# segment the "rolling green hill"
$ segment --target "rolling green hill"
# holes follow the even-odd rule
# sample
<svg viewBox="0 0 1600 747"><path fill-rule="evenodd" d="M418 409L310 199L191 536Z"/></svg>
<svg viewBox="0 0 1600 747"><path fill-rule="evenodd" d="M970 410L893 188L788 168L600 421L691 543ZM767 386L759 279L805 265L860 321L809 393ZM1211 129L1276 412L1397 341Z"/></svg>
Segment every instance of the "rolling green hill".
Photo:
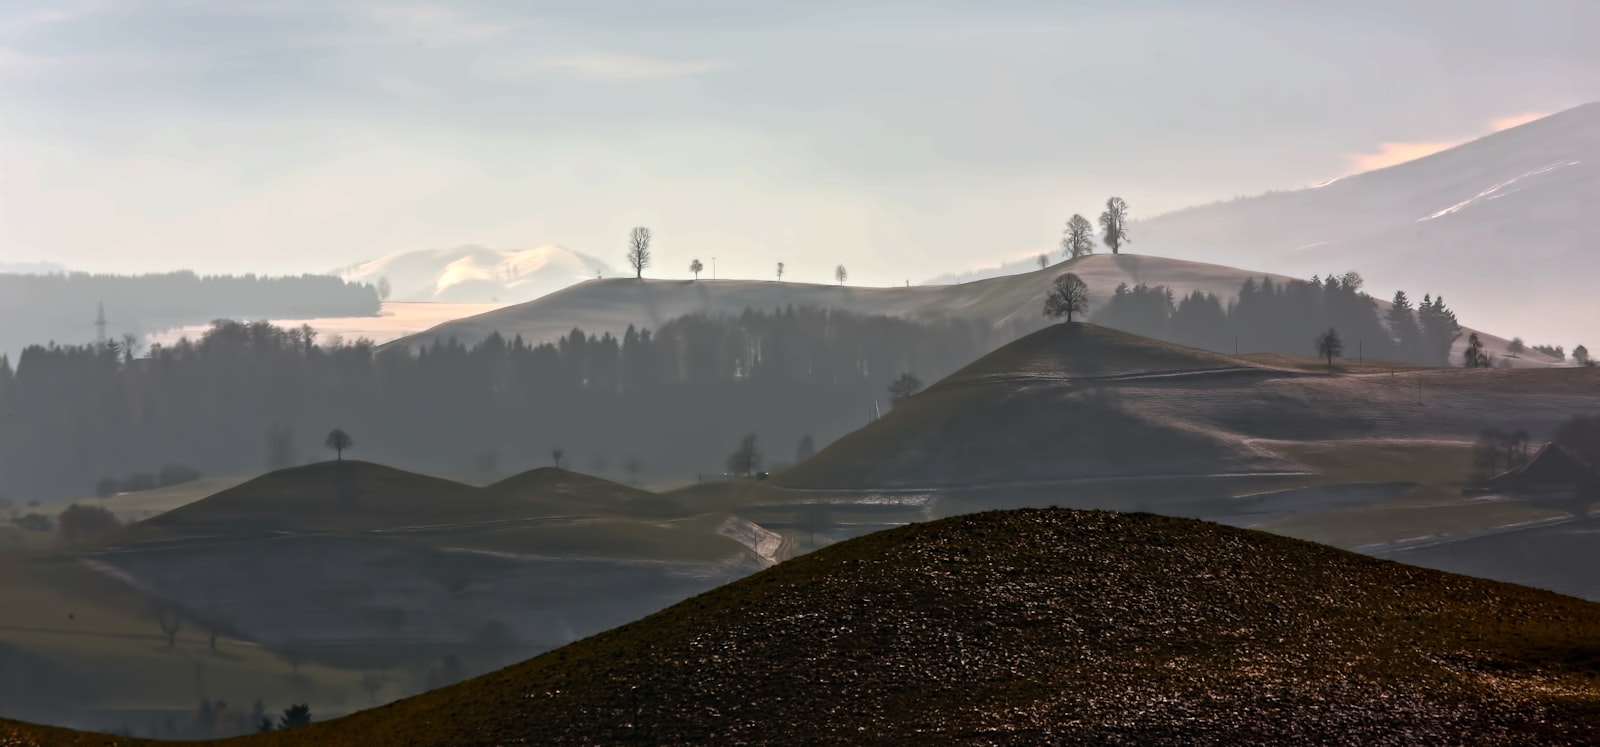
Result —
<svg viewBox="0 0 1600 747"><path fill-rule="evenodd" d="M1144 514L1031 510L977 514L885 531L819 550L629 624L477 679L308 728L239 740L240 745L449 745L645 743L875 744L880 743L1110 743L1155 744L1418 743L1593 744L1600 732L1600 605L1527 588L1410 567L1265 533ZM0 744L68 744L66 733L0 724Z"/></svg>

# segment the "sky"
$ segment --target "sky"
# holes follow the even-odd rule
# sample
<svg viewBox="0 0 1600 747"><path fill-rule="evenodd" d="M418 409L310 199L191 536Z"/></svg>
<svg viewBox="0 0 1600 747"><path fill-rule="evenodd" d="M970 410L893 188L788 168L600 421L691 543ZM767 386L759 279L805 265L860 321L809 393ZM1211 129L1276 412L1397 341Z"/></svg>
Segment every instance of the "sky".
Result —
<svg viewBox="0 0 1600 747"><path fill-rule="evenodd" d="M473 243L512 249L558 243L620 266L629 227L653 229L656 277L687 276L689 260L717 258L721 277L767 277L781 260L791 280L830 281L835 264L848 265L853 283L889 285L1051 250L1071 213L1095 214L1108 195L1124 197L1136 218L1218 199L1304 185L1417 157L1531 118L1600 98L1600 46L1583 34L1600 26L1600 4L1591 0L1346 0L1336 3L1282 0L910 1L773 3L653 0L390 2L360 0L6 0L0 4L0 263L49 261L93 271L322 272L395 252Z"/></svg>

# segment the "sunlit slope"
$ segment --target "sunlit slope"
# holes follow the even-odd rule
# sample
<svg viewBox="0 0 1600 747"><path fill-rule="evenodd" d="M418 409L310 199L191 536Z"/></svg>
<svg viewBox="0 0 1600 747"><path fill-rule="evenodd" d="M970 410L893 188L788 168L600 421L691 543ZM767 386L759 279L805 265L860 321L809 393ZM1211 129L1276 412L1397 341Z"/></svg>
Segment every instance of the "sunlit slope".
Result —
<svg viewBox="0 0 1600 747"><path fill-rule="evenodd" d="M1365 744L1473 743L1586 744L1600 739L1600 606L1570 597L1406 566L1267 534L1154 515L1044 510L986 513L899 528L834 545L683 602L657 614L475 680L310 728L239 741L264 745L728 744L996 743L1279 744L1336 741ZM44 744L51 734L9 724L11 744Z"/></svg>

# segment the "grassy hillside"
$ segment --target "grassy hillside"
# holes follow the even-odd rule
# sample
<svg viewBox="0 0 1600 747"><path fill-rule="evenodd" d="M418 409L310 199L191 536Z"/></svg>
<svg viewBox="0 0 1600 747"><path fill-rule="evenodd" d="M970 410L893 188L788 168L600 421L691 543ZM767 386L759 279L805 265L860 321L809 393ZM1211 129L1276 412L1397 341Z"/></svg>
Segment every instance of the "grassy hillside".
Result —
<svg viewBox="0 0 1600 747"><path fill-rule="evenodd" d="M680 603L658 614L475 680L312 727L240 741L259 745L445 745L624 743L1012 743L1285 744L1328 739L1368 744L1467 743L1582 744L1600 741L1600 605L1520 587L1419 569L1259 532L1142 514L1032 510L981 514L904 527L832 546ZM61 734L8 723L0 731L9 744L61 743Z"/></svg>
<svg viewBox="0 0 1600 747"><path fill-rule="evenodd" d="M1010 344L917 394L877 421L829 445L810 460L774 478L780 486L802 488L977 485L1150 475L1285 470L1293 466L1223 430L1193 427L1127 394L1136 383L1209 391L1246 389L1268 378L1306 375L1083 323L1054 325Z"/></svg>
<svg viewBox="0 0 1600 747"><path fill-rule="evenodd" d="M1079 275L1089 287L1091 312L1109 299L1119 284L1167 285L1179 298L1197 290L1227 300L1235 297L1245 279L1269 277L1279 284L1292 279L1287 276L1209 263L1133 254L1099 254L1061 262L1039 270L960 284L877 288L786 282L735 280L663 280L619 278L587 281L535 300L448 322L394 341L391 345L417 347L454 338L470 346L498 331L508 339L519 334L530 343L552 342L578 328L595 336L607 331L620 336L628 326L655 329L672 319L696 313L737 314L749 309L768 310L806 306L909 318L954 317L1006 323L1016 319L1038 321L1046 291L1055 277L1068 270ZM1503 357L1508 340L1479 332L1487 350ZM1555 362L1527 352L1518 365L1546 365ZM1456 345L1457 356L1466 344L1466 334Z"/></svg>
<svg viewBox="0 0 1600 747"><path fill-rule="evenodd" d="M306 701L344 710L366 701L358 668L389 670L384 700L414 690L415 669L464 650L495 624L516 632L508 650L529 654L635 618L771 563L750 539L761 535L720 513L696 515L657 495L562 470L538 469L483 489L360 461L320 463L268 474L140 522L88 546L60 547L44 536L0 555L0 586L13 604L0 604L0 715L34 714L57 723L118 723L109 713L193 708L199 672L210 692L236 703ZM175 611L184 620L178 646L168 648L156 618L157 606ZM204 632L222 630L221 653L210 652ZM294 679L285 653L293 650L305 665ZM25 694L35 706L15 711Z"/></svg>
<svg viewBox="0 0 1600 747"><path fill-rule="evenodd" d="M798 489L925 488L1272 472L1327 472L1297 458L1293 445L1329 441L1356 443L1439 441L1468 443L1484 427L1500 427L1546 434L1572 413L1593 409L1592 392L1600 390L1600 369L1430 369L1359 363L1329 372L1292 357L1238 358L1165 343L1088 324L1054 325L1003 347L908 400L877 421L834 442L810 460L774 477L776 485Z"/></svg>
<svg viewBox="0 0 1600 747"><path fill-rule="evenodd" d="M553 467L542 467L503 479L487 487L489 492L523 501L535 502L551 510L581 513L616 513L641 516L682 516L687 514L686 508L672 500L651 492L595 477Z"/></svg>

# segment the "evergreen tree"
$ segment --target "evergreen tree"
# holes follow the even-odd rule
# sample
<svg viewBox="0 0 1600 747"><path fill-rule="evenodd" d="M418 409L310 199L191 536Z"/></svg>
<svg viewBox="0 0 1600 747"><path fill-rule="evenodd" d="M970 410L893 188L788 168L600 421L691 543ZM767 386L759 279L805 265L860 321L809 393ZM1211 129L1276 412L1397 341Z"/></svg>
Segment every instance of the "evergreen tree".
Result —
<svg viewBox="0 0 1600 747"><path fill-rule="evenodd" d="M815 446L811 434L803 434L797 445L795 456L795 463L798 464L810 459L815 453Z"/></svg>
<svg viewBox="0 0 1600 747"><path fill-rule="evenodd" d="M1421 359L1421 331L1418 326L1417 315L1405 291L1399 290L1394 295L1386 320L1391 334L1396 344L1400 359L1409 361Z"/></svg>

